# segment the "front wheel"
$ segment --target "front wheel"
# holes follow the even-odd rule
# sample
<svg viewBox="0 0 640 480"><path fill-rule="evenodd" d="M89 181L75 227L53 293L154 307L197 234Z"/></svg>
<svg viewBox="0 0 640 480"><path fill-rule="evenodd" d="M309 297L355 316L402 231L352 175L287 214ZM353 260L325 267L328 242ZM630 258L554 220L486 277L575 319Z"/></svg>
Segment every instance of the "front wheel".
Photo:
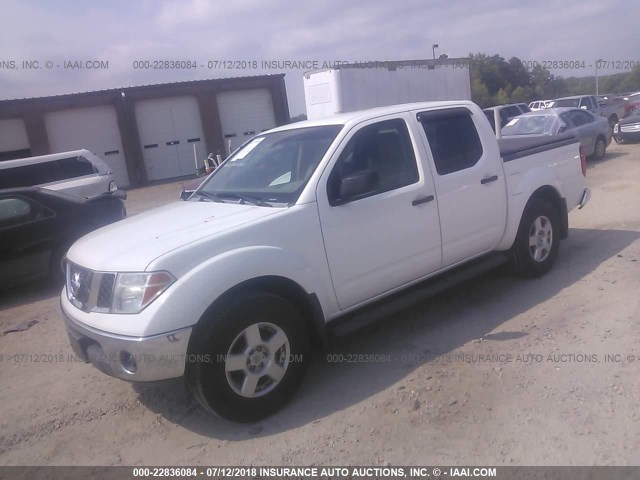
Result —
<svg viewBox="0 0 640 480"><path fill-rule="evenodd" d="M555 208L547 201L534 198L529 203L523 215L514 244L509 253L509 260L512 271L520 275L528 277L538 277L549 271L556 259L559 247L559 241L560 225L559 216Z"/></svg>
<svg viewBox="0 0 640 480"><path fill-rule="evenodd" d="M304 320L297 310L283 298L267 292L240 292L211 312L193 332L187 367L187 381L192 392L201 405L219 416L233 421L246 422L256 421L268 416L280 409L290 400L302 380L308 357L308 340Z"/></svg>

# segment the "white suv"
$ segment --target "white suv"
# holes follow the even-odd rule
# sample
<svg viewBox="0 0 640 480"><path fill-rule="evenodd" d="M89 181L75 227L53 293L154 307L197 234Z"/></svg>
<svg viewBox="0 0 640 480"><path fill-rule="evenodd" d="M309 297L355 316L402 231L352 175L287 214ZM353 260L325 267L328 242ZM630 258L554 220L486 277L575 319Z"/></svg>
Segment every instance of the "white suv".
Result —
<svg viewBox="0 0 640 480"><path fill-rule="evenodd" d="M72 151L0 162L0 189L37 186L81 197L90 198L118 189L112 171L105 162L88 150Z"/></svg>

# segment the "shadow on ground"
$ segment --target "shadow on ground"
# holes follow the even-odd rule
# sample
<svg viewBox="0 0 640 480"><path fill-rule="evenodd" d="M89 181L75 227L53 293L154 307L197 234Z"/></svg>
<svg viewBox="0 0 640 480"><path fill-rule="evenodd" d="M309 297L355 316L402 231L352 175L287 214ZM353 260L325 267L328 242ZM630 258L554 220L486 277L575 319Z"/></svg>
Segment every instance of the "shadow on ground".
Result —
<svg viewBox="0 0 640 480"><path fill-rule="evenodd" d="M0 289L0 314L3 310L33 303L38 301L45 300L60 295L62 285L58 285L48 278L39 278L39 279L26 282L8 288Z"/></svg>
<svg viewBox="0 0 640 480"><path fill-rule="evenodd" d="M640 237L639 231L572 229L568 240L562 243L557 263L552 271L542 279L534 280L514 279L502 269L490 272L352 335L333 342L329 349L317 354L309 369L301 390L290 404L274 416L252 425L241 425L211 417L192 401L180 382L159 387L135 386L141 402L170 421L199 434L220 439L238 440L290 430L317 420L361 402L400 381L418 367L477 338L483 337L489 340L510 341L520 338L527 333L509 331L508 324L503 331L491 333L514 317L539 305L582 279L605 261L615 256ZM333 354L377 354L387 356L392 361L381 363L331 363L326 359Z"/></svg>

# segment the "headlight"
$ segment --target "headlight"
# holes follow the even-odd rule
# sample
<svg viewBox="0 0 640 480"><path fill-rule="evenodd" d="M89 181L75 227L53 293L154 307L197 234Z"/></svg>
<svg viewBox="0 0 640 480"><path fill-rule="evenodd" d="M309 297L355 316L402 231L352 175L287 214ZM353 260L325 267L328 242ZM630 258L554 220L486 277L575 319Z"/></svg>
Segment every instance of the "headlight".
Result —
<svg viewBox="0 0 640 480"><path fill-rule="evenodd" d="M112 192L117 190L118 189L116 181L111 181L109 184L109 191Z"/></svg>
<svg viewBox="0 0 640 480"><path fill-rule="evenodd" d="M116 278L113 292L113 296L111 312L133 314L138 313L152 302L175 281L174 277L167 272L153 272L149 273L119 273Z"/></svg>

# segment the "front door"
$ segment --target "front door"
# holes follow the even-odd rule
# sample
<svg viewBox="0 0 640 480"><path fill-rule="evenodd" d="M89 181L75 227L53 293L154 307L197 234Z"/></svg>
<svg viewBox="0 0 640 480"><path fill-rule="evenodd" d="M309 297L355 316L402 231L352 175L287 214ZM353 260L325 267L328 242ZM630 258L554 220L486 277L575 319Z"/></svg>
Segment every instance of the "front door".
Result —
<svg viewBox="0 0 640 480"><path fill-rule="evenodd" d="M434 189L428 166L420 164L420 154L416 154L416 139L407 126L408 115L402 118L395 116L374 120L353 128L343 142L336 161L330 163L318 185L317 197L325 248L335 292L341 309L346 309L426 275L441 267L440 227ZM372 172L378 183L370 191L351 199L340 198L342 179L367 171Z"/></svg>

